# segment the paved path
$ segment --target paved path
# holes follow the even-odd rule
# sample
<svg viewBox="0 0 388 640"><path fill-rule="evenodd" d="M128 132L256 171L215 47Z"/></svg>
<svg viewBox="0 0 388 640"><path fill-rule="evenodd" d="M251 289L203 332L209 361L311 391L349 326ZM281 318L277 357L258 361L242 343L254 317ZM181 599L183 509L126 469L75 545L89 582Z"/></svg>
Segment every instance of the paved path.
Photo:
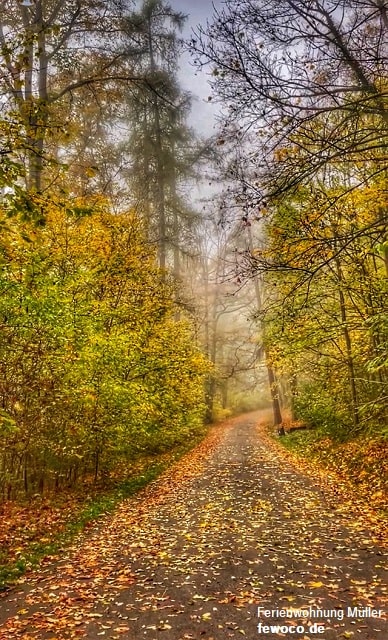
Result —
<svg viewBox="0 0 388 640"><path fill-rule="evenodd" d="M55 565L49 564L28 579L28 584L0 599L0 640L63 640L72 638L146 640L224 640L228 638L306 638L377 640L388 638L388 629L384 611L387 582L383 567L386 555L373 541L373 536L327 502L320 488L283 461L280 453L261 438L257 424L269 417L263 412L234 419L215 429L202 445L134 499L124 502L114 515L99 524Z"/></svg>

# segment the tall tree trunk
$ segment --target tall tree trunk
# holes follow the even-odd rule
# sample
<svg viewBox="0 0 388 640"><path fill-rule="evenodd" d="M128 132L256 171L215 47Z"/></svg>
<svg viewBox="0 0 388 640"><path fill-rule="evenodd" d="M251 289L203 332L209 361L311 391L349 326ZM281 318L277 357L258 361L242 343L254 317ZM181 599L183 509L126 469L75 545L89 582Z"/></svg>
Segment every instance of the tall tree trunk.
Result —
<svg viewBox="0 0 388 640"><path fill-rule="evenodd" d="M42 188L42 177L44 165L44 149L49 119L48 108L48 59L46 49L46 38L45 27L43 23L42 0L37 0L34 20L30 23L26 9L22 6L22 13L27 35L27 39L24 54L27 61L26 70L24 74L24 104L20 102L20 107L23 111L28 133L28 188L40 192ZM37 76L37 86L38 98L34 97L33 76L33 69L36 64L38 65ZM35 36L37 40L37 47L33 46Z"/></svg>
<svg viewBox="0 0 388 640"><path fill-rule="evenodd" d="M279 389L275 371L273 367L268 347L265 347L264 351L269 385L271 397L273 413L274 427L278 429L279 435L285 435L279 398ZM257 275L254 275L253 277L257 309L260 310L262 305L262 299L259 281ZM249 249L252 254L253 248L253 242L251 230L248 227L248 233ZM265 329L263 321L261 327L263 334L263 338L265 341L265 335L264 337Z"/></svg>
<svg viewBox="0 0 388 640"><path fill-rule="evenodd" d="M290 379L289 386L290 384L290 402L291 416L291 420L293 421L297 420L296 410L295 403L295 399L297 395L297 377L296 373L292 373Z"/></svg>
<svg viewBox="0 0 388 640"><path fill-rule="evenodd" d="M223 409L227 409L228 405L228 396L229 378L227 378L223 381L222 390L222 407Z"/></svg>
<svg viewBox="0 0 388 640"><path fill-rule="evenodd" d="M158 219L158 236L159 258L159 266L164 270L167 265L167 249L166 226L165 192L165 186L164 169L162 155L162 142L159 109L156 98L155 111L156 139L157 161L157 197Z"/></svg>
<svg viewBox="0 0 388 640"><path fill-rule="evenodd" d="M204 338L205 353L210 360L210 329L209 306L210 302L209 295L209 269L207 256L204 256L202 262L204 290L204 329L205 333ZM206 408L205 419L207 423L211 423L213 411L214 387L214 378L213 373L208 373L205 391L205 398Z"/></svg>
<svg viewBox="0 0 388 640"><path fill-rule="evenodd" d="M154 91L153 98L153 106L155 133L155 150L157 170L157 189L156 193L157 199L158 231L158 246L159 264L160 268L164 270L167 264L166 227L165 188L165 170L163 156L162 131L161 130L159 102L157 94ZM149 55L150 53L150 68L152 76L156 73L156 65L154 53L152 30L152 18L150 17L148 23Z"/></svg>
<svg viewBox="0 0 388 640"><path fill-rule="evenodd" d="M181 270L180 239L180 232L179 217L177 196L176 183L175 170L173 173L171 184L171 199L173 211L173 236L174 240L173 251L173 265L174 275L177 280L179 280L181 275Z"/></svg>
<svg viewBox="0 0 388 640"><path fill-rule="evenodd" d="M354 362L352 352L352 346L350 333L348 327L347 311L345 298L343 290L343 283L344 281L341 266L338 258L335 260L338 283L338 289L340 306L341 322L343 334L345 342L346 354L346 360L349 376L349 381L352 404L352 411L353 423L356 428L359 424L358 399L355 376Z"/></svg>
<svg viewBox="0 0 388 640"><path fill-rule="evenodd" d="M271 395L273 413L274 423L274 427L278 429L279 435L285 435L284 427L282 421L282 417L280 404L279 399L279 386L276 377L275 372L272 366L268 349L265 350L266 364L269 384Z"/></svg>

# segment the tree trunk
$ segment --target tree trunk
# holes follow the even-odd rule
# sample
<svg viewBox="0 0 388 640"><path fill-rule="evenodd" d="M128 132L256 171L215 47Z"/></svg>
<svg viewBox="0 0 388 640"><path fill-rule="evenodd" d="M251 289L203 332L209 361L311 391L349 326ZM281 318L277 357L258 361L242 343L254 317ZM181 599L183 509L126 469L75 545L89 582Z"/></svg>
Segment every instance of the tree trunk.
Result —
<svg viewBox="0 0 388 640"><path fill-rule="evenodd" d="M354 362L352 352L351 336L347 324L347 313L345 297L343 291L343 278L341 266L339 261L337 258L335 261L338 281L338 287L340 306L341 321L343 334L345 342L346 354L346 363L348 368L350 389L352 404L352 411L353 423L356 428L359 424L358 399L355 378Z"/></svg>
<svg viewBox="0 0 388 640"><path fill-rule="evenodd" d="M166 269L167 259L166 234L165 186L165 182L162 137L158 96L154 92L153 99L153 105L155 132L155 148L157 171L157 204L158 226L158 243L159 265L162 270ZM156 66L154 52L152 30L152 21L149 17L148 27L148 31L150 62L150 69L153 75L156 71Z"/></svg>
<svg viewBox="0 0 388 640"><path fill-rule="evenodd" d="M268 348L264 347L268 380L271 396L274 421L274 427L278 428L279 435L285 435L285 431L283 425L281 410L279 399L278 384L276 378L275 372L272 366ZM253 277L257 307L260 310L262 303L262 299L259 281L257 276L255 274ZM251 230L248 228L249 249L252 254L253 248L253 242ZM262 321L261 326L264 335L264 324Z"/></svg>
<svg viewBox="0 0 388 640"><path fill-rule="evenodd" d="M279 399L279 389L278 384L275 373L270 360L269 353L268 349L265 349L266 364L268 376L268 380L271 394L272 406L273 411L274 427L277 428L279 435L285 435L285 432L283 424L280 404Z"/></svg>
<svg viewBox="0 0 388 640"><path fill-rule="evenodd" d="M297 377L295 373L292 373L290 379L290 400L291 420L296 422L297 418L295 404L295 399L297 395Z"/></svg>

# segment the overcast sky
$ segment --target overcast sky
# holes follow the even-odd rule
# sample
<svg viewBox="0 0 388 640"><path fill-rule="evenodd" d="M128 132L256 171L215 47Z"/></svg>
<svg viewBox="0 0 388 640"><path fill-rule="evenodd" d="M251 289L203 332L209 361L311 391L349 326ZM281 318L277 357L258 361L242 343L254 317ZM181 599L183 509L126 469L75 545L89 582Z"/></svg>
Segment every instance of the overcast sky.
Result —
<svg viewBox="0 0 388 640"><path fill-rule="evenodd" d="M181 63L180 81L183 88L191 93L193 97L193 102L192 111L189 124L197 129L199 135L206 136L212 135L214 131L216 107L211 103L206 101L211 92L208 84L206 72L197 72L193 67L188 54L184 54ZM170 4L174 9L183 13L188 16L184 31L184 37L190 37L192 28L195 28L199 24L206 25L206 21L211 20L213 13L213 5L219 8L222 4L222 0L181 0L169 0Z"/></svg>

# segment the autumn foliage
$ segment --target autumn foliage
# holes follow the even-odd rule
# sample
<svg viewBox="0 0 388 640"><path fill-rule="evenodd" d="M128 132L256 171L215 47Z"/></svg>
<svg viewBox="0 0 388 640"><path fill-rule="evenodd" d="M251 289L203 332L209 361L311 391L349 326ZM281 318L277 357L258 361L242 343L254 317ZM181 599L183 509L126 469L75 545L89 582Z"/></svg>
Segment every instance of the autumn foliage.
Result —
<svg viewBox="0 0 388 640"><path fill-rule="evenodd" d="M238 282L253 279L262 292L257 307L259 342L272 370L270 382L274 398L290 408L294 417L341 441L359 436L386 435L388 342L387 305L388 247L387 230L387 164L388 106L386 56L388 17L386 3L367 0L362 2L229 0L206 27L199 29L191 45L198 64L211 66L213 93L224 108L222 138L225 159L223 169L228 188L225 196L223 219L235 221L235 211L240 217L239 229L247 237L235 251ZM274 424L281 425L280 409L274 407Z"/></svg>
<svg viewBox="0 0 388 640"><path fill-rule="evenodd" d="M3 498L10 499L21 493L29 495L64 486L70 486L86 476L103 477L121 462L129 463L140 454L162 452L193 435L202 426L203 378L208 365L196 346L188 321L174 319L173 285L168 283L156 264L154 250L146 241L141 222L133 212L113 215L102 202L63 202L52 199L44 211L45 225L3 216L3 238L1 243L0 308L1 333L0 360L1 377L0 470L0 490Z"/></svg>

